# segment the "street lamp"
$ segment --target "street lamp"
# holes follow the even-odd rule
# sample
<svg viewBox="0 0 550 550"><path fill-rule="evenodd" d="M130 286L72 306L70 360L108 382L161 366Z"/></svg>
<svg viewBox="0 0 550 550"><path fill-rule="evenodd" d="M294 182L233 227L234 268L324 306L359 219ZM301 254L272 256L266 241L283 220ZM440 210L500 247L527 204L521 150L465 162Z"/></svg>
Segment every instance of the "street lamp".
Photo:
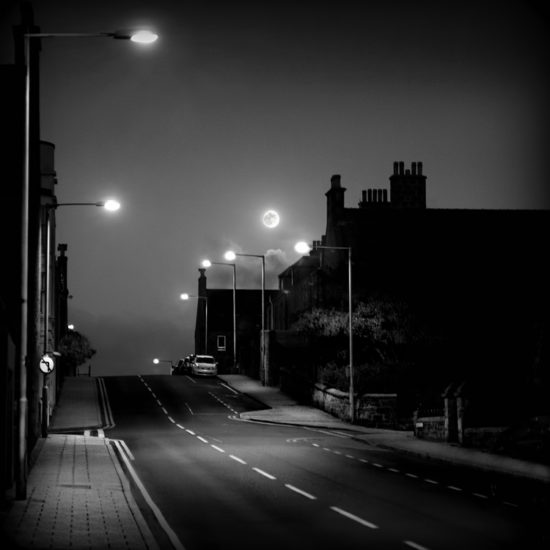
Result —
<svg viewBox="0 0 550 550"><path fill-rule="evenodd" d="M201 299L205 301L205 326L204 347L204 353L207 354L208 352L207 346L208 344L208 296L190 295L186 293L180 294L180 299L186 301L192 298L196 298L200 300Z"/></svg>
<svg viewBox="0 0 550 550"><path fill-rule="evenodd" d="M264 329L265 321L265 256L262 255L239 253L229 250L224 254L224 258L229 261L235 260L237 256L251 257L260 258L261 260L261 329L260 346L261 368L263 375L263 385L267 385L267 378L265 356L265 333Z"/></svg>
<svg viewBox="0 0 550 550"><path fill-rule="evenodd" d="M201 262L201 264L204 268L208 268L214 265L219 265L232 267L233 271L233 369L236 373L237 361L237 338L236 309L236 264L232 263L218 262L212 262L206 259Z"/></svg>
<svg viewBox="0 0 550 550"><path fill-rule="evenodd" d="M106 201L95 202L59 203L45 204L45 211L46 239L45 262L44 304L43 309L43 355L46 356L50 348L48 334L49 336L50 298L50 273L51 269L50 264L51 236L51 221L50 212L61 206L91 206L102 207L109 211L117 211L120 207L120 203L112 198ZM42 411L41 434L43 438L47 438L48 434L49 391L47 383L47 372L43 375L42 398Z"/></svg>
<svg viewBox="0 0 550 550"><path fill-rule="evenodd" d="M31 77L31 40L35 39L63 37L71 38L100 37L129 40L139 44L150 44L157 40L158 35L150 31L134 30L136 31L124 31L89 33L43 33L23 32L21 36L23 40L23 51L25 67L24 96L23 160L22 173L23 177L21 195L21 252L20 263L21 267L20 296L20 320L18 406L17 446L18 450L16 482L16 498L21 499L26 499L27 459L27 446L26 439L28 406L27 397L27 377L28 341L27 333L28 327L29 235L30 158L30 150L31 146L30 131L31 119L30 115Z"/></svg>
<svg viewBox="0 0 550 550"><path fill-rule="evenodd" d="M351 423L355 423L355 406L354 383L353 350L352 316L352 248L350 247L329 246L315 245L314 249L347 250L348 254L348 316L349 348L349 391L350 413L350 419ZM309 252L311 248L306 242L302 241L295 244L295 249L298 253L305 254Z"/></svg>
<svg viewBox="0 0 550 550"><path fill-rule="evenodd" d="M163 359L154 358L152 362L156 365L160 363L169 363L171 368L171 372L174 367L173 360Z"/></svg>

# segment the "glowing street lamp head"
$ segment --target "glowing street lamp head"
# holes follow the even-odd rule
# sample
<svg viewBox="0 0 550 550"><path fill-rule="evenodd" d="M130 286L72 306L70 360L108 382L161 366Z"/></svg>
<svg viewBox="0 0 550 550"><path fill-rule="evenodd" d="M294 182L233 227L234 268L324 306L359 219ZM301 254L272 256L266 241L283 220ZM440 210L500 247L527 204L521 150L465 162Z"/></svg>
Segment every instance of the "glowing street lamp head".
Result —
<svg viewBox="0 0 550 550"><path fill-rule="evenodd" d="M228 261L233 261L236 259L236 255L235 252L231 251L227 251L224 255L224 258Z"/></svg>
<svg viewBox="0 0 550 550"><path fill-rule="evenodd" d="M130 37L130 41L140 44L149 44L153 43L158 39L158 35L150 30L139 30L132 33Z"/></svg>
<svg viewBox="0 0 550 550"><path fill-rule="evenodd" d="M301 242L296 243L295 247L294 247L296 251L297 252L301 254L306 254L310 252L311 250L310 246L304 241L299 241Z"/></svg>
<svg viewBox="0 0 550 550"><path fill-rule="evenodd" d="M183 300L188 300L189 298L189 294L187 293L184 293L180 294L180 299Z"/></svg>
<svg viewBox="0 0 550 550"><path fill-rule="evenodd" d="M210 260L206 259L202 261L201 264L204 268L207 268L211 267L212 264Z"/></svg>
<svg viewBox="0 0 550 550"><path fill-rule="evenodd" d="M153 361L154 364L159 364L160 362L158 358L154 358Z"/></svg>
<svg viewBox="0 0 550 550"><path fill-rule="evenodd" d="M106 200L103 204L103 207L108 211L114 212L115 211L119 210L121 206L119 202L113 199L108 199L110 200Z"/></svg>

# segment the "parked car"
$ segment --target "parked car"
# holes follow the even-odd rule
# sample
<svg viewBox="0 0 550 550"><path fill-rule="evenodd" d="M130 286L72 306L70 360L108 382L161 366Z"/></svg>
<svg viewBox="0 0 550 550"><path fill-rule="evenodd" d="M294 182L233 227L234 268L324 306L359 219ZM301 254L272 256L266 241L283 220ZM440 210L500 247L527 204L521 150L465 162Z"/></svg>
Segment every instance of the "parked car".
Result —
<svg viewBox="0 0 550 550"><path fill-rule="evenodd" d="M191 364L192 375L207 376L217 376L217 363L214 357L209 355L196 355Z"/></svg>
<svg viewBox="0 0 550 550"><path fill-rule="evenodd" d="M179 359L175 367L173 368L172 373L174 375L181 375L191 373L191 365L192 361L195 356L194 354L190 354L183 358Z"/></svg>

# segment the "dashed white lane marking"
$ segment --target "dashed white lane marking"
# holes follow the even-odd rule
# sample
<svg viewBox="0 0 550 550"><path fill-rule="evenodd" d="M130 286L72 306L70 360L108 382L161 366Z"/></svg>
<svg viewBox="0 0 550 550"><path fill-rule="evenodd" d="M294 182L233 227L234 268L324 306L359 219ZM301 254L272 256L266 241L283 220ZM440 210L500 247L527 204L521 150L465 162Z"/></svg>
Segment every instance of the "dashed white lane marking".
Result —
<svg viewBox="0 0 550 550"><path fill-rule="evenodd" d="M358 460L363 463L369 463L369 461L367 459L361 458Z"/></svg>
<svg viewBox="0 0 550 550"><path fill-rule="evenodd" d="M197 383L196 380L188 375L186 375L187 376L185 377L191 381L196 384Z"/></svg>
<svg viewBox="0 0 550 550"><path fill-rule="evenodd" d="M355 459L355 457L353 455L347 454L345 456L350 459Z"/></svg>
<svg viewBox="0 0 550 550"><path fill-rule="evenodd" d="M378 463L372 463L372 465L378 468L384 468L384 466Z"/></svg>
<svg viewBox="0 0 550 550"><path fill-rule="evenodd" d="M193 436L197 435L194 433L196 432L191 431L193 430L185 429L186 432Z"/></svg>
<svg viewBox="0 0 550 550"><path fill-rule="evenodd" d="M390 471L394 473L400 473L402 472L398 469L394 468L388 468L388 471Z"/></svg>
<svg viewBox="0 0 550 550"><path fill-rule="evenodd" d="M427 478L423 480L426 482L432 484L439 484L439 482L438 481Z"/></svg>
<svg viewBox="0 0 550 550"><path fill-rule="evenodd" d="M245 461L238 457L234 455L229 455L230 458L244 465L248 464Z"/></svg>
<svg viewBox="0 0 550 550"><path fill-rule="evenodd" d="M319 448L321 446L319 444L315 443L311 444L315 447Z"/></svg>
<svg viewBox="0 0 550 550"><path fill-rule="evenodd" d="M162 411L167 415L168 415L168 411L165 409L167 408L161 407Z"/></svg>
<svg viewBox="0 0 550 550"><path fill-rule="evenodd" d="M428 550L427 548L412 541L403 541L405 545L410 547L416 550Z"/></svg>
<svg viewBox="0 0 550 550"><path fill-rule="evenodd" d="M226 453L224 452L226 451L221 448L213 444L211 444L211 447L219 452L224 453Z"/></svg>
<svg viewBox="0 0 550 550"><path fill-rule="evenodd" d="M200 436L197 436L197 440L198 439L203 442L206 443L208 443L208 441L204 438Z"/></svg>
<svg viewBox="0 0 550 550"><path fill-rule="evenodd" d="M330 509L364 526L368 527L372 529L377 529L378 526L368 521L342 509L334 506L333 505Z"/></svg>
<svg viewBox="0 0 550 550"><path fill-rule="evenodd" d="M508 506L518 508L519 506L520 505L507 501L503 501L503 505L504 504Z"/></svg>
<svg viewBox="0 0 550 550"><path fill-rule="evenodd" d="M179 424L176 424L176 426L182 430L185 430L185 427Z"/></svg>
<svg viewBox="0 0 550 550"><path fill-rule="evenodd" d="M285 484L285 487L311 500L316 500L317 497L298 488L294 486L289 484Z"/></svg>
<svg viewBox="0 0 550 550"><path fill-rule="evenodd" d="M175 420L170 416L168 416L168 420L173 423L175 423Z"/></svg>
<svg viewBox="0 0 550 550"><path fill-rule="evenodd" d="M472 493L474 497L475 496L479 498L486 499L490 498L488 496L480 493L474 493L476 492Z"/></svg>
<svg viewBox="0 0 550 550"><path fill-rule="evenodd" d="M405 473L406 476L414 479L418 479L419 477L418 475L411 473Z"/></svg>
<svg viewBox="0 0 550 550"><path fill-rule="evenodd" d="M186 407L187 407L191 414L194 414L193 410L191 408L187 402L185 402Z"/></svg>
<svg viewBox="0 0 550 550"><path fill-rule="evenodd" d="M157 404L160 406L162 406L162 404L160 400L158 399L156 399Z"/></svg>
<svg viewBox="0 0 550 550"><path fill-rule="evenodd" d="M462 489L458 487L450 485L448 485L447 488L454 491L462 491Z"/></svg>
<svg viewBox="0 0 550 550"><path fill-rule="evenodd" d="M275 480L276 478L276 477L256 467L253 467L252 469L261 475L271 480Z"/></svg>

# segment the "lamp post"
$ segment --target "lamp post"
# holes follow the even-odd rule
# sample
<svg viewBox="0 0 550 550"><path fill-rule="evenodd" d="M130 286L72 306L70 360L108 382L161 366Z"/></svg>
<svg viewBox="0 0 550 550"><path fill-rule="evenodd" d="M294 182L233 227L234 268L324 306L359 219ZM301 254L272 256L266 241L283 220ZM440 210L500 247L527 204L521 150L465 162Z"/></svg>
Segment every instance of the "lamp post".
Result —
<svg viewBox="0 0 550 550"><path fill-rule="evenodd" d="M237 364L237 335L236 312L236 264L232 263L218 262L212 262L208 259L204 259L201 263L204 268L208 268L212 265L219 265L232 267L233 273L233 371L236 372Z"/></svg>
<svg viewBox="0 0 550 550"><path fill-rule="evenodd" d="M261 364L260 366L263 373L263 385L267 385L267 378L265 358L265 333L264 329L265 325L265 256L263 255L236 253L230 250L224 254L224 258L229 261L235 260L237 256L249 257L253 257L261 259L261 326L260 349L260 360Z"/></svg>
<svg viewBox="0 0 550 550"><path fill-rule="evenodd" d="M350 419L351 423L355 423L355 401L354 378L353 355L352 311L352 247L329 246L315 245L315 249L347 250L348 254L348 318L349 346L349 391L350 413ZM306 243L302 241L295 244L295 250L299 253L305 254L309 252L312 248Z"/></svg>
<svg viewBox="0 0 550 550"><path fill-rule="evenodd" d="M208 346L208 296L190 295L186 293L182 293L180 296L180 299L186 301L192 298L196 298L200 300L205 300L205 326L204 347L204 353L207 354L208 350L207 346Z"/></svg>
<svg viewBox="0 0 550 550"><path fill-rule="evenodd" d="M61 206L91 206L102 207L109 211L117 211L120 207L120 203L112 198L106 201L94 202L54 203L45 205L46 244L45 255L45 271L44 294L43 321L43 354L46 355L53 346L49 346L49 340L48 336L49 332L50 300L50 273L51 269L50 265L51 243L51 210L55 210ZM42 411L41 434L43 438L47 438L48 434L49 398L49 389L47 383L47 378L48 374L44 373L43 377L42 398Z"/></svg>
<svg viewBox="0 0 550 550"><path fill-rule="evenodd" d="M24 94L23 162L22 171L21 208L21 248L20 264L21 268L20 301L19 381L18 388L17 456L16 491L16 498L25 500L27 489L27 432L27 417L28 413L27 390L27 363L29 354L27 333L28 325L29 239L30 154L31 144L30 130L31 118L30 98L31 94L31 40L36 39L61 37L76 38L101 37L129 40L141 44L149 44L155 41L159 37L154 32L140 31L124 31L89 33L55 33L23 32L21 36L23 43L23 61L25 65ZM31 26L26 22L26 28Z"/></svg>

